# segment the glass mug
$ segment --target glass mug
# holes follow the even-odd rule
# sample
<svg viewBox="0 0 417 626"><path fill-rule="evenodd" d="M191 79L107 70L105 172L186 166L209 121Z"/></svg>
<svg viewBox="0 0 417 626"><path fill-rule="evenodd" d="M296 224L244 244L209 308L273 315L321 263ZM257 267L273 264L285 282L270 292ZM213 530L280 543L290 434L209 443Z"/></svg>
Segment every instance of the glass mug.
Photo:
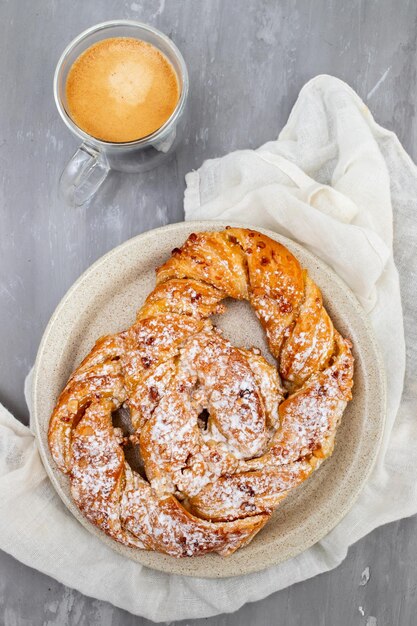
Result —
<svg viewBox="0 0 417 626"><path fill-rule="evenodd" d="M57 65L54 78L54 96L58 111L66 125L82 143L65 168L60 177L59 188L61 196L71 205L80 206L92 197L104 181L110 169L130 173L144 172L158 165L173 153L179 143L185 124L185 110L189 86L187 69L183 57L173 42L158 30L139 22L127 20L118 20L98 24L83 32L70 43L64 51ZM154 133L138 140L122 143L114 143L96 139L85 132L75 124L67 112L66 91L67 76L74 62L87 48L101 40L116 37L129 37L143 40L158 48L170 61L176 73L179 85L180 95L177 105L169 119Z"/></svg>

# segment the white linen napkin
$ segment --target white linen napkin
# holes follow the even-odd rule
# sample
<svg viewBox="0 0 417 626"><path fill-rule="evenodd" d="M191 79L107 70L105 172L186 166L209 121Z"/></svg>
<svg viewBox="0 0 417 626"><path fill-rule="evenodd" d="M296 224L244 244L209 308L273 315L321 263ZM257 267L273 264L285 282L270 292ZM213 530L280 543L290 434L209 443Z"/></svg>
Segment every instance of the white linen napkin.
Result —
<svg viewBox="0 0 417 626"><path fill-rule="evenodd" d="M203 617L236 610L246 602L258 600L277 590L337 566L346 555L349 546L378 526L417 512L417 482L411 468L417 467L417 427L416 410L417 386L409 374L417 368L417 335L413 321L416 295L414 287L417 274L416 227L417 170L394 134L377 125L366 106L346 84L330 76L318 76L304 87L279 138L254 151L240 151L207 162L186 177L185 219L226 219L266 227L300 242L332 267L354 291L368 314L383 354L388 380L388 411L383 442L374 471L350 512L323 540L299 556L262 572L234 579L214 580L193 579L154 572L118 555L93 536L72 517L53 490L41 463L32 433L0 406L0 548L23 562L84 593L156 621ZM398 277L392 254L392 205L394 209L396 260L400 270L406 327L408 334L408 376L401 405L405 356L403 325Z"/></svg>

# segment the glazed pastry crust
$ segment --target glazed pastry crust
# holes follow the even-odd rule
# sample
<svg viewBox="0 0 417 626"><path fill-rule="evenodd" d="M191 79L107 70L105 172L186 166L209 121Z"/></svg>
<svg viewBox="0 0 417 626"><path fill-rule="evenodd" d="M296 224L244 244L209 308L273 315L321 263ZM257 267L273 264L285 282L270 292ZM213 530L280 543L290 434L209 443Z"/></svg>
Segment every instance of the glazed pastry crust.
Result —
<svg viewBox="0 0 417 626"><path fill-rule="evenodd" d="M90 353L72 375L57 401L49 426L49 447L58 468L69 476L73 500L88 519L118 542L142 549L153 550L179 557L201 555L212 551L227 556L251 540L290 491L306 479L332 453L337 427L350 396L353 382L353 359L350 342L338 333L324 307L319 289L289 250L277 242L254 230L229 228L221 232L193 233L157 271L157 284L138 313L135 323L124 332L99 339ZM261 323L278 367L271 366L257 351L234 347L212 324L209 317L224 311L223 299L230 297L249 301ZM133 432L129 439L113 423L112 414L122 407L129 409ZM124 457L127 443L138 447L143 464L143 473L133 470Z"/></svg>

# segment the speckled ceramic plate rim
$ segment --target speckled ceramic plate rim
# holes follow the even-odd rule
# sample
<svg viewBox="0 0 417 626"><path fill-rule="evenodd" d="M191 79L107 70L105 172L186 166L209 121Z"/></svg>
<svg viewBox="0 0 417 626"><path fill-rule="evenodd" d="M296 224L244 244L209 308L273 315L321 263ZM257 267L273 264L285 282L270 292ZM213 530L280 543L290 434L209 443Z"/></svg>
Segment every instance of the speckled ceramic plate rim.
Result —
<svg viewBox="0 0 417 626"><path fill-rule="evenodd" d="M232 221L197 221L172 224L143 233L126 241L101 257L84 272L69 289L56 308L46 328L39 347L34 369L32 391L32 422L42 460L51 482L64 503L83 526L115 551L146 566L163 572L203 578L219 578L250 574L267 568L298 555L319 541L335 527L351 508L373 469L383 434L386 410L386 390L385 373L380 351L365 313L354 295L342 280L326 264L300 245L285 237L263 228L252 226L255 230L263 233L287 246L297 257L302 258L302 264L309 269L309 265L313 265L347 301L355 315L352 324L359 328L359 332L367 343L365 353L372 361L373 391L372 446L367 446L366 441L361 443L363 450L359 450L360 463L356 466L355 483L350 485L350 492L336 510L323 511L322 523L310 534L294 545L289 541L284 550L274 552L271 547L263 552L261 559L236 558L245 553L246 547L226 558L215 555L178 559L164 555L130 548L114 541L93 525L82 515L61 483L62 476L54 464L50 454L46 437L42 434L38 397L46 379L45 374L51 365L46 362L44 356L52 330L77 291L104 265L129 249L140 248L147 240L156 241L160 235L169 231L184 232L184 240L191 231L220 230L227 225L251 227L251 224L243 224ZM255 538L262 542L260 534Z"/></svg>

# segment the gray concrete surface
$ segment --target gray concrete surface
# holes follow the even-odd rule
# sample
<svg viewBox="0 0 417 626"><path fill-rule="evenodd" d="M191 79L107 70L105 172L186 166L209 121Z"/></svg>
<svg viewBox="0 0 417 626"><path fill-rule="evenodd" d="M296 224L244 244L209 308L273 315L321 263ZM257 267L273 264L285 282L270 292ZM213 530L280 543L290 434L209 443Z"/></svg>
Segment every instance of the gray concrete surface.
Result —
<svg viewBox="0 0 417 626"><path fill-rule="evenodd" d="M100 2L4 0L0 4L0 346L0 401L26 423L27 413L23 395L23 381L35 357L40 338L53 309L73 281L98 257L129 237L156 226L181 220L185 173L210 157L218 156L237 148L255 147L276 136L286 120L301 86L317 73L331 73L349 82L367 103L380 123L396 132L411 155L416 158L416 97L417 4L412 0L279 0L170 0L142 1L104 0ZM53 69L64 46L80 31L96 22L118 17L137 19L155 25L171 36L181 49L189 66L191 85L189 117L185 141L173 161L144 176L112 174L88 208L69 210L57 198L57 181L61 171L77 144L58 117L52 97ZM218 626L323 626L414 626L417 622L417 519L412 518L379 529L351 548L346 560L338 569L275 594L265 600L242 608L238 613L180 624ZM83 596L17 562L5 554L0 554L0 623L9 626L46 624L57 625L131 626L150 623L111 606ZM361 587L361 573L369 566L370 582Z"/></svg>

